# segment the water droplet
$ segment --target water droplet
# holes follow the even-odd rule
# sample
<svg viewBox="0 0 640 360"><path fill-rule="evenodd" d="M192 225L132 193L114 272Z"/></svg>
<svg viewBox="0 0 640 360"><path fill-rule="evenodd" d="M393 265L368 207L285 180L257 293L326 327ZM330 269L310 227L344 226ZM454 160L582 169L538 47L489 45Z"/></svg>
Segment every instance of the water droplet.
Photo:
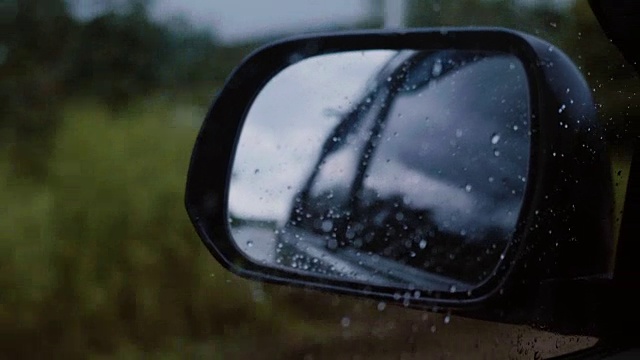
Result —
<svg viewBox="0 0 640 360"><path fill-rule="evenodd" d="M455 285L451 285L449 289L451 293L455 293L457 289Z"/></svg>
<svg viewBox="0 0 640 360"><path fill-rule="evenodd" d="M324 220L322 223L321 228L323 232L330 232L333 228L333 222L330 220Z"/></svg>
<svg viewBox="0 0 640 360"><path fill-rule="evenodd" d="M451 320L451 315L449 314L447 314L444 318L443 320L444 324L449 324Z"/></svg>
<svg viewBox="0 0 640 360"><path fill-rule="evenodd" d="M550 26L554 28L558 27L557 26L557 23L553 22L550 22Z"/></svg>
<svg viewBox="0 0 640 360"><path fill-rule="evenodd" d="M472 190L472 186L469 184L468 183L465 187L465 191L468 192L470 192Z"/></svg>
<svg viewBox="0 0 640 360"><path fill-rule="evenodd" d="M463 133L461 129L457 129L456 132L456 134L455 134L457 138L458 138L462 137Z"/></svg>
<svg viewBox="0 0 640 360"><path fill-rule="evenodd" d="M329 239L327 242L327 247L332 250L333 250L337 249L338 245L338 243L336 239Z"/></svg>
<svg viewBox="0 0 640 360"><path fill-rule="evenodd" d="M490 183L494 182L494 178L493 177L489 177L488 180Z"/></svg>
<svg viewBox="0 0 640 360"><path fill-rule="evenodd" d="M436 327L437 326L433 325L430 327L430 331L433 333L437 332L436 331Z"/></svg>
<svg viewBox="0 0 640 360"><path fill-rule="evenodd" d="M246 246L250 248L253 247L254 244L253 241L250 240L246 242Z"/></svg>
<svg viewBox="0 0 640 360"><path fill-rule="evenodd" d="M350 326L351 321L349 317L343 317L341 320L341 326L345 328Z"/></svg>
<svg viewBox="0 0 640 360"><path fill-rule="evenodd" d="M427 245L427 241L423 239L423 240L420 241L419 244L420 249L422 249L426 248Z"/></svg>
<svg viewBox="0 0 640 360"><path fill-rule="evenodd" d="M518 125L514 125L513 128L514 131L517 131L519 129Z"/></svg>
<svg viewBox="0 0 640 360"><path fill-rule="evenodd" d="M516 67L514 63L510 63L509 65L509 69L512 70L516 68L514 67Z"/></svg>
<svg viewBox="0 0 640 360"><path fill-rule="evenodd" d="M500 138L500 135L496 133L492 135L491 139L491 143L494 145L495 145L499 142Z"/></svg>
<svg viewBox="0 0 640 360"><path fill-rule="evenodd" d="M558 113L562 113L566 108L565 104L562 104L560 108L558 109Z"/></svg>
<svg viewBox="0 0 640 360"><path fill-rule="evenodd" d="M432 76L436 77L440 75L442 71L442 64L440 60L436 60L432 69Z"/></svg>
<svg viewBox="0 0 640 360"><path fill-rule="evenodd" d="M377 306L378 311L383 311L386 307L386 303L384 302L379 302Z"/></svg>
<svg viewBox="0 0 640 360"><path fill-rule="evenodd" d="M494 156L498 157L499 155L500 157L500 151L496 149L494 149Z"/></svg>

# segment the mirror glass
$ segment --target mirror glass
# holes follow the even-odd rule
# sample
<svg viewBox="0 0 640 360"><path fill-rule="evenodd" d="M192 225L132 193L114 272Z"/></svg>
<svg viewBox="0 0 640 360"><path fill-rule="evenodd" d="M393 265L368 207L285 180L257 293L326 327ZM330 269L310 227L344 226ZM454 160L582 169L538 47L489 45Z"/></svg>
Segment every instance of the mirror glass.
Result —
<svg viewBox="0 0 640 360"><path fill-rule="evenodd" d="M469 291L488 278L498 265L515 230L523 200L528 171L530 144L530 102L527 78L523 65L515 56L503 53L453 50L414 51L371 50L334 53L304 59L285 68L266 84L249 110L237 146L232 172L228 204L230 231L238 248L254 262L320 277L331 277L373 285L407 286L430 291Z"/></svg>

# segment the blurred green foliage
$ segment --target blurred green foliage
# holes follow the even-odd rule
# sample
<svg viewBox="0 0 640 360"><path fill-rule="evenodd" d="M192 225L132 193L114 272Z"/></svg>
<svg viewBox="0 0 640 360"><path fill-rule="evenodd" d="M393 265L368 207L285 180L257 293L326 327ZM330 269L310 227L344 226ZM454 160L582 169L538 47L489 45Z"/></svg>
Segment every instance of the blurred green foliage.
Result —
<svg viewBox="0 0 640 360"><path fill-rule="evenodd" d="M296 306L282 306L274 310L269 294L249 283L233 277L216 264L197 239L184 211L183 192L189 156L196 128L175 124L175 104L160 100L137 103L115 117L104 105L89 101L70 103L64 110L64 123L59 129L53 145L47 183L27 182L3 170L0 180L0 200L3 204L0 222L0 353L19 358L56 354L61 357L83 357L89 354L113 355L113 351L146 354L172 347L184 353L189 346L202 346L210 353L217 353L211 347L227 347L248 341L240 338L246 329L261 329L275 338L305 331L302 324L291 319ZM0 161L1 170L7 169L7 161Z"/></svg>
<svg viewBox="0 0 640 360"><path fill-rule="evenodd" d="M1 3L0 30L0 107L4 110L0 121L0 146L11 149L9 156L12 160L7 170L17 176L35 179L46 179L46 163L54 135L61 121L61 108L70 97L91 95L101 99L113 111L126 108L131 100L154 91L174 94L207 85L210 92L228 72L229 68L219 64L218 46L212 33L180 23L179 19L163 22L152 19L149 13L149 1L132 1L126 6L108 8L106 12L85 21L73 17L65 0L8 0Z"/></svg>
<svg viewBox="0 0 640 360"><path fill-rule="evenodd" d="M335 297L265 287L230 275L216 264L197 238L187 218L182 201L190 150L206 106L233 67L259 44L220 45L213 34L196 29L179 17L163 23L151 19L148 1L135 1L128 7L110 10L85 22L73 17L65 0L0 0L0 203L0 340L0 358L115 356L119 358L204 357L249 354L273 359L283 354L305 355L292 350L342 339L341 316L358 314L362 302L335 302ZM566 14L545 7L521 8L510 2L471 0L445 1L410 0L409 24L413 26L464 25L494 25L509 26L542 36L569 53L580 66L592 85L612 139L625 132L638 112L627 100L638 92L635 77L603 35L583 0ZM359 315L370 319L377 312L375 304ZM358 25L364 27L378 26L378 17ZM415 337L412 323L401 336ZM343 341L343 349L355 347L350 341Z"/></svg>

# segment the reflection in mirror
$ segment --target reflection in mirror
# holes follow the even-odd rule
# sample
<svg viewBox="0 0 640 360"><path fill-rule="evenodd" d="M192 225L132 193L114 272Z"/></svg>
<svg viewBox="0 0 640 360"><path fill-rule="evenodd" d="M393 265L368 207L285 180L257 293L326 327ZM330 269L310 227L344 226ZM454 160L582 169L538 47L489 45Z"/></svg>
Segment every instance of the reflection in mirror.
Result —
<svg viewBox="0 0 640 360"><path fill-rule="evenodd" d="M285 68L262 89L249 111L237 147L230 184L229 211L231 232L238 248L256 263L322 277L331 277L373 285L414 287L426 291L468 291L488 278L497 266L514 232L524 196L530 151L530 102L526 73L520 61L510 54L454 50L414 51L375 50L336 53L308 58Z"/></svg>

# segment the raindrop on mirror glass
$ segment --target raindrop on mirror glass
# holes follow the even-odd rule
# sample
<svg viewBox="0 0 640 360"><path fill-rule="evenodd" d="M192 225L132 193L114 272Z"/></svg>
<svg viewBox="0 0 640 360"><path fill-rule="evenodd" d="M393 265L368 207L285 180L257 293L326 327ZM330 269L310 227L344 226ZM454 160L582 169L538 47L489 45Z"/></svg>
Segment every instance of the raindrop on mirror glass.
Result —
<svg viewBox="0 0 640 360"><path fill-rule="evenodd" d="M386 307L386 303L384 302L379 302L377 306L378 311L383 311Z"/></svg>
<svg viewBox="0 0 640 360"><path fill-rule="evenodd" d="M498 157L499 155L500 157L500 151L496 149L494 149L494 156Z"/></svg>
<svg viewBox="0 0 640 360"><path fill-rule="evenodd" d="M449 314L447 314L444 318L443 320L444 324L449 324L451 320L451 315Z"/></svg>
<svg viewBox="0 0 640 360"><path fill-rule="evenodd" d="M432 75L436 77L440 75L442 71L442 64L440 60L436 60L432 69Z"/></svg>
<svg viewBox="0 0 640 360"><path fill-rule="evenodd" d="M246 242L246 246L249 248L253 247L254 244L253 241L250 240Z"/></svg>
<svg viewBox="0 0 640 360"><path fill-rule="evenodd" d="M498 143L500 139L500 135L496 133L494 133L491 138L491 143L494 145Z"/></svg>
<svg viewBox="0 0 640 360"><path fill-rule="evenodd" d="M330 232L333 228L333 222L330 220L326 220L322 222L322 226L321 227L323 232Z"/></svg>
<svg viewBox="0 0 640 360"><path fill-rule="evenodd" d="M420 249L425 249L427 245L427 241L423 239L423 240L420 241L419 244Z"/></svg>
<svg viewBox="0 0 640 360"><path fill-rule="evenodd" d="M468 192L470 192L472 190L472 186L469 184L468 183L465 187L465 191Z"/></svg>

